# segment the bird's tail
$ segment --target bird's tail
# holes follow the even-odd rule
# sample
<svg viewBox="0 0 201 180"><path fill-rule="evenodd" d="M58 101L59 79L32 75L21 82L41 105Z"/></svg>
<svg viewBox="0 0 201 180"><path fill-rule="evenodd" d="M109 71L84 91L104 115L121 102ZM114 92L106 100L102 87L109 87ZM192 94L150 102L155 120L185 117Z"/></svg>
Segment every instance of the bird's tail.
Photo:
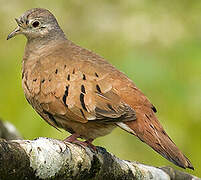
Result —
<svg viewBox="0 0 201 180"><path fill-rule="evenodd" d="M133 121L116 123L118 126L132 134L138 137L139 139L147 144L164 157L168 160L172 162L176 165L181 167L185 169L186 168L194 169L191 163L187 157L180 151L164 130L163 128L154 114L150 115L143 114L141 113L137 113L137 119Z"/></svg>

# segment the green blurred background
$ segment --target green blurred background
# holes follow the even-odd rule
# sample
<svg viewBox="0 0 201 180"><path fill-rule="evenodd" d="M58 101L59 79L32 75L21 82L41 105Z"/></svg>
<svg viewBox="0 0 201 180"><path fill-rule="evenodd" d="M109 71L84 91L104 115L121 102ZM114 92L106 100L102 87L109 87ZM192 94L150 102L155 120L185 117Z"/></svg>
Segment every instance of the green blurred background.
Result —
<svg viewBox="0 0 201 180"><path fill-rule="evenodd" d="M34 7L43 7L49 9L57 18L64 31L71 40L84 47L92 50L99 54L105 58L119 69L127 74L145 94L158 109L158 117L166 130L178 146L189 158L195 167L195 171L186 171L201 177L201 1L189 0L180 1L160 0L129 0L125 1L119 0L90 0L62 0L58 1L40 0L29 1L25 0L13 1L0 0L0 86L0 117L13 123L19 130L26 139L33 139L42 136L64 139L69 133L62 131L62 133L51 127L42 120L25 100L21 84L21 62L26 41L25 37L19 36L9 41L5 41L7 36L16 26L14 18L19 16L27 10ZM136 138L120 129L117 129L109 135L96 140L94 144L105 147L109 151L122 159L135 160L144 163L156 166L172 165L175 169L177 167L170 163Z"/></svg>

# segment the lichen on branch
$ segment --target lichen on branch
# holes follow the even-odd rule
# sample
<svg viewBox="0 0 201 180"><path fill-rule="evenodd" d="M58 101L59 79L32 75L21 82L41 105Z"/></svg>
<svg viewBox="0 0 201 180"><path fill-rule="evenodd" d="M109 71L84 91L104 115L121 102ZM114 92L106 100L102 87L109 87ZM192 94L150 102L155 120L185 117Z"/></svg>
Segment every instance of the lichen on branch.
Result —
<svg viewBox="0 0 201 180"><path fill-rule="evenodd" d="M129 180L136 179L153 179L151 180L160 179L168 180L173 179L173 173L178 173L180 178L194 179L200 179L191 175L172 169L169 172L167 168L158 168L134 162L119 159L101 147L97 147L97 152L85 147L79 145L68 143L58 140L47 138L39 138L34 140L16 140L8 141L1 139L0 142L0 178L1 180L36 179L53 179L57 180L78 179L97 179L95 180L108 179L112 180L121 179Z"/></svg>

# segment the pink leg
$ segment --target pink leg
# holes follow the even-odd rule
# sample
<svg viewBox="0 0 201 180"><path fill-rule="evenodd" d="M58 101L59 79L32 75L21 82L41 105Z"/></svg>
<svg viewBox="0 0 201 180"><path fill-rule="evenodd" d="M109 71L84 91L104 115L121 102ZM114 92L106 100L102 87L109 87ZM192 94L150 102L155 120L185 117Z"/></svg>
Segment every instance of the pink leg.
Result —
<svg viewBox="0 0 201 180"><path fill-rule="evenodd" d="M83 142L84 141L80 141L76 139L80 137L80 135L75 133L73 134L65 139L64 138L64 142L68 142L73 143L87 147L88 147L94 150L95 152L96 150L96 145L95 147L92 143L93 139L89 139Z"/></svg>
<svg viewBox="0 0 201 180"><path fill-rule="evenodd" d="M76 141L74 140L78 140L76 139L80 137L80 135L75 133L65 139L63 140L66 142L71 142L69 143Z"/></svg>

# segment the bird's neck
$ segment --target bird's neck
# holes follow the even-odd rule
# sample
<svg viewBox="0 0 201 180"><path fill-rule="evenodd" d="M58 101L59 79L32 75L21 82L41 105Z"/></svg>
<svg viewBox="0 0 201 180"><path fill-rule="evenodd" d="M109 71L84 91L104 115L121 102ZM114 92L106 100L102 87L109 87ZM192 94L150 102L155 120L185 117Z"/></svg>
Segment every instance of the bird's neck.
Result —
<svg viewBox="0 0 201 180"><path fill-rule="evenodd" d="M64 34L59 34L54 36L30 39L27 40L27 43L25 49L24 58L23 58L25 62L27 59L31 60L32 58L35 59L43 54L45 55L46 54L51 52L50 48L54 48L63 43L68 43L68 41Z"/></svg>

